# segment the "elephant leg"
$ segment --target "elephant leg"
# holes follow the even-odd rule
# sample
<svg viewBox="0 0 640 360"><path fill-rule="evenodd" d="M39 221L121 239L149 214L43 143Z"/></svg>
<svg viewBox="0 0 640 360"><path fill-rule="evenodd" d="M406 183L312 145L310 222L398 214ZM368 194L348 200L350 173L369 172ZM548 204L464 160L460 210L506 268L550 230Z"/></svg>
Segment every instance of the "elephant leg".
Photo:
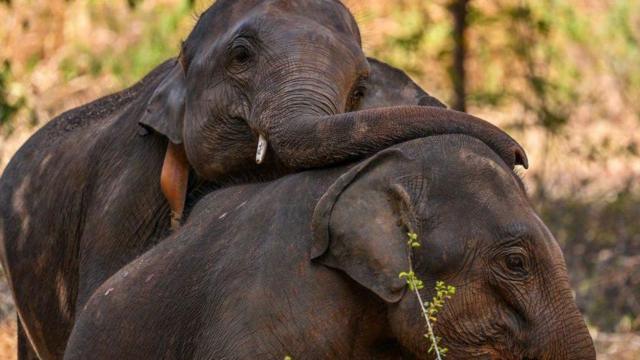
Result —
<svg viewBox="0 0 640 360"><path fill-rule="evenodd" d="M24 330L20 320L17 320L17 360L37 360L39 359L28 338Z"/></svg>

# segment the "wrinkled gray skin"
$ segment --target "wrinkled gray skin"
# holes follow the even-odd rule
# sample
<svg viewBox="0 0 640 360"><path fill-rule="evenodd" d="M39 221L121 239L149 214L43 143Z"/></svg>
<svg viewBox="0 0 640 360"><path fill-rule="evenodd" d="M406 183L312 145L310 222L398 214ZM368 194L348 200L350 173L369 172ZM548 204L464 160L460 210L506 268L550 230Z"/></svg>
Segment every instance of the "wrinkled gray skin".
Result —
<svg viewBox="0 0 640 360"><path fill-rule="evenodd" d="M172 60L161 65L142 81L131 88L66 113L53 120L29 140L15 156L0 180L0 240L2 244L3 264L12 286L20 317L29 328L29 332L43 359L61 358L73 322L76 307L81 306L96 286L167 233L169 222L169 209L160 191L160 173L167 140L154 134L144 137L138 136L138 120L150 118L150 109L159 104L156 97L176 68L176 62ZM422 90L402 72L371 58L371 93L363 98L359 109L398 105L427 105L445 107L440 102ZM272 157L261 167L225 178L216 178L219 182L266 178L291 171L278 164ZM20 324L20 358L34 357ZM169 100L163 105L168 117L175 116L175 108ZM251 152L256 150L252 145L243 150Z"/></svg>
<svg viewBox="0 0 640 360"><path fill-rule="evenodd" d="M19 326L19 359L35 358L22 324L32 327L30 333L43 359L61 358L78 307L82 306L94 289L117 270L168 234L170 209L160 190L160 172L167 142L163 137L153 134L143 137L138 135L138 121L163 77L175 67L174 60L161 65L143 80L131 88L62 114L37 132L16 154L0 179L0 240L3 265L14 294L14 299L22 322ZM443 105L422 90L402 72L372 59L371 94L363 98L362 108L375 107L377 103L388 105L413 104ZM268 179L290 171L270 162L245 173L219 179L220 183ZM189 197L196 198L200 191L192 185Z"/></svg>
<svg viewBox="0 0 640 360"><path fill-rule="evenodd" d="M334 0L219 0L203 14L185 42L180 58L161 64L134 87L58 116L34 135L16 154L0 180L0 252L20 318L20 349L27 349L25 333L43 360L61 358L77 312L97 286L168 233L170 209L160 190L160 175L168 141L184 144L192 178L189 198L198 198L194 184L209 182L217 185L271 179L307 168L324 167L364 157L396 143L423 136L446 133L468 133L480 139L501 155L509 165L526 164L525 152L512 138L492 125L469 115L445 109L440 102L424 92L401 72L364 56L356 23L345 7ZM265 161L258 167L255 161L258 133L268 138L269 145ZM148 136L137 135L142 125Z"/></svg>
<svg viewBox="0 0 640 360"><path fill-rule="evenodd" d="M425 281L424 298L431 299L436 279L457 286L457 293L439 314L435 331L449 350L448 359L596 359L592 341L571 294L562 252L552 235L533 210L519 180L497 155L478 140L458 134L417 140L390 148L356 165L294 174L270 183L237 186L212 193L200 201L181 230L119 271L94 293L76 323L64 359L282 359L289 354L295 359L429 359L423 321L414 294L407 291L398 273L408 270L407 231L416 231L423 246L412 250L416 274Z"/></svg>

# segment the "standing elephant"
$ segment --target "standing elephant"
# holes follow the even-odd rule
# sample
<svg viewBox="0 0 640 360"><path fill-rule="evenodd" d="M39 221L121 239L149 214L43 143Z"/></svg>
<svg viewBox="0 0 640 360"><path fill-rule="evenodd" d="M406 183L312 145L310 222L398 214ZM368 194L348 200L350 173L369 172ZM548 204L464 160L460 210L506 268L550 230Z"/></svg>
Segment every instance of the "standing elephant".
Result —
<svg viewBox="0 0 640 360"><path fill-rule="evenodd" d="M120 270L97 289L80 314L70 338L65 359L283 359L287 354L296 359L433 359L424 338L425 324L415 294L408 290L398 273L409 270L410 250L414 271L425 282L422 299L431 299L435 282L442 279L458 288L439 313L435 331L449 351L447 359L596 359L592 340L572 296L564 260L558 244L529 203L520 180L500 158L479 140L462 135L447 135L416 140L387 149L356 165L294 174L272 182L232 187L216 191L200 201L181 230ZM417 233L422 245L411 251L406 243L409 230Z"/></svg>
<svg viewBox="0 0 640 360"><path fill-rule="evenodd" d="M30 346L43 359L61 358L77 312L99 284L169 233L169 223L179 224L188 194L197 193L195 184L206 182L219 186L232 182L267 179L308 168L321 167L360 158L401 141L434 134L463 133L479 138L502 156L509 165L526 164L525 153L513 139L490 124L466 114L447 110L398 71L364 56L356 23L346 8L335 0L220 0L202 15L183 45L180 56L159 66L134 87L60 115L35 134L15 155L0 181L0 252L20 317L20 348L27 352Z"/></svg>

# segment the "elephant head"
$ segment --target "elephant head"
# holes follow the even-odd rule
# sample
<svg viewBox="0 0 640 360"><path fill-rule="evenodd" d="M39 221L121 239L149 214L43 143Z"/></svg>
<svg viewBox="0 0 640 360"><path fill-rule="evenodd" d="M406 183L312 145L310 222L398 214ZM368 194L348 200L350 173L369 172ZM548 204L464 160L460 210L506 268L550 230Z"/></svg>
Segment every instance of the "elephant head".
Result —
<svg viewBox="0 0 640 360"><path fill-rule="evenodd" d="M414 142L415 147L390 148L353 168L338 179L324 195L316 207L313 221L314 237L312 257L318 263L340 270L386 304L388 326L403 351L418 359L434 358L427 351L430 345L424 341L425 324L416 294L408 289L398 273L409 270L410 261L415 272L424 282L422 299L431 300L435 281L442 280L457 287L457 291L440 312L434 330L448 349L450 358L515 359L596 359L593 345L586 326L573 298L563 257L557 242L530 205L520 180L498 156L478 140L460 134L434 138L428 150ZM407 244L407 232L416 232L422 245L410 250Z"/></svg>
<svg viewBox="0 0 640 360"><path fill-rule="evenodd" d="M466 114L448 110L440 102L423 91L401 72L373 59L367 59L362 50L359 29L350 12L337 0L219 0L200 17L185 43L173 69L157 88L140 123L167 137L173 145L169 147L163 175L168 174L163 184L164 194L178 194L176 204L183 202L186 162L203 179L215 181L225 177L242 177L258 162L262 167L283 173L307 168L327 166L368 155L396 143L424 136L447 133L465 133L481 139L502 156L509 165L527 165L525 151L508 135L486 122Z"/></svg>

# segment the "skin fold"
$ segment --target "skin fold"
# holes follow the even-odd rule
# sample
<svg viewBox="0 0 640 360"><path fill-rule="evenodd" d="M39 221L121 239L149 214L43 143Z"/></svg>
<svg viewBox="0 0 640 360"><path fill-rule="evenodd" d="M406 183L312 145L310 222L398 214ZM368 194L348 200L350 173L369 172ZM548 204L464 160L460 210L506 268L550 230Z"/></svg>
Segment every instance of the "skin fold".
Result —
<svg viewBox="0 0 640 360"><path fill-rule="evenodd" d="M283 359L287 354L296 359L431 359L424 337L425 327L414 293L408 292L398 274L408 270L407 231L416 231L422 246L413 250L414 270L425 283L423 298L431 299L436 279L457 286L457 292L440 313L434 330L449 350L447 359L596 359L592 341L572 296L564 260L558 244L531 207L518 177L484 143L464 135L447 135L416 140L389 148L358 164L290 175L272 182L231 187L211 193L197 204L185 225L172 236L120 270L95 291L77 320L64 359Z"/></svg>
<svg viewBox="0 0 640 360"><path fill-rule="evenodd" d="M160 65L133 87L57 116L30 138L16 154L0 178L0 256L12 290L19 317L21 360L37 354L43 359L61 359L77 314L97 287L118 270L169 234L171 225L179 226L183 208L198 198L202 188L272 179L305 169L335 165L359 159L397 143L425 136L457 133L475 136L497 153L509 167L528 164L524 150L503 131L476 117L446 109L442 103L422 90L402 72L376 60L364 57L357 25L346 8L335 0L220 0L203 14L185 42L179 56ZM256 165L256 149L260 135L267 143L264 161Z"/></svg>

